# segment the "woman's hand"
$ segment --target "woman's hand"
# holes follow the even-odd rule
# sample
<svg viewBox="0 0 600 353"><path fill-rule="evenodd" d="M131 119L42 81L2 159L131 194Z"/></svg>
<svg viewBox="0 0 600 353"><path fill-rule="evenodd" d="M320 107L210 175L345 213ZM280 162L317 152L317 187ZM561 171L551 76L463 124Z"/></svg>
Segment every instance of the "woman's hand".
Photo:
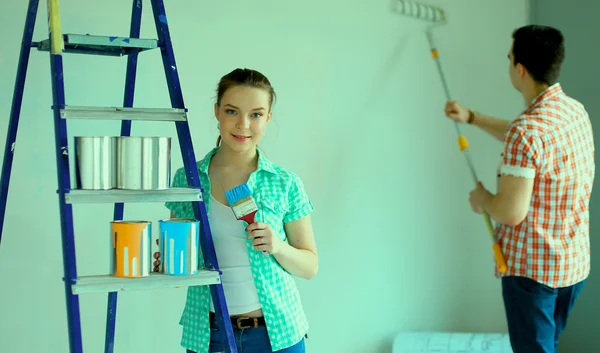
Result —
<svg viewBox="0 0 600 353"><path fill-rule="evenodd" d="M285 223L284 228L286 236L286 241L279 238L268 224L258 222L248 225L245 230L249 232L248 239L252 241L253 248L259 251L265 251L271 254L276 261L290 274L308 279L314 277L318 271L318 257L310 215L308 215L291 222Z"/></svg>
<svg viewBox="0 0 600 353"><path fill-rule="evenodd" d="M248 239L252 240L252 244L254 249L258 251L265 251L271 254L277 254L281 249L284 243L280 238L275 235L270 225L265 223L255 222L247 226L245 230L249 232Z"/></svg>

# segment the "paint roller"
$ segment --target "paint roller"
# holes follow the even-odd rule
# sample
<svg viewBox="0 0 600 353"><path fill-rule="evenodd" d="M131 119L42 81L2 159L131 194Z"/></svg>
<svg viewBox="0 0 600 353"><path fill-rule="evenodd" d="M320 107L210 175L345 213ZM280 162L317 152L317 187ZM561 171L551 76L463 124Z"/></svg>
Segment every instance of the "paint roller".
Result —
<svg viewBox="0 0 600 353"><path fill-rule="evenodd" d="M396 0L395 7L395 11L401 15L429 22L433 25L438 26L445 24L446 20L445 12L440 8L419 2L403 0ZM491 220L488 214L484 212L483 217L490 236L492 241L492 247L498 271L502 273L506 272L507 266L501 249L494 236L494 228ZM473 179L476 185L479 181L470 155L468 142L462 131L460 124L455 121L454 123L458 136L458 145L461 152L465 157ZM434 43L432 33L432 25L426 32L431 54L436 64L447 100L451 100L449 89L439 59L439 53Z"/></svg>
<svg viewBox="0 0 600 353"><path fill-rule="evenodd" d="M419 20L423 20L431 22L440 25L444 24L446 22L445 13L442 9L433 6L418 2L402 0L396 0L395 6L395 10L402 15L414 18Z"/></svg>

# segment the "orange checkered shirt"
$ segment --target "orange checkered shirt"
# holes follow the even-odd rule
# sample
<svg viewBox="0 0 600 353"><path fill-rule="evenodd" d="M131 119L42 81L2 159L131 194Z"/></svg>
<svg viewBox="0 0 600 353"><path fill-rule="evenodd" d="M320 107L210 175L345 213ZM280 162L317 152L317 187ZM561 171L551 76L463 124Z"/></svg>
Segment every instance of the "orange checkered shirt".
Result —
<svg viewBox="0 0 600 353"><path fill-rule="evenodd" d="M528 214L523 222L514 227L498 224L496 228L496 235L505 257L508 269L504 276L520 276L527 277L553 288L569 286L584 280L590 273L589 217L589 204L595 171L593 131L587 112L581 103L567 96L558 83L548 88L532 101L528 108L510 124L505 135L505 146L499 174L509 175L535 179L532 197Z"/></svg>

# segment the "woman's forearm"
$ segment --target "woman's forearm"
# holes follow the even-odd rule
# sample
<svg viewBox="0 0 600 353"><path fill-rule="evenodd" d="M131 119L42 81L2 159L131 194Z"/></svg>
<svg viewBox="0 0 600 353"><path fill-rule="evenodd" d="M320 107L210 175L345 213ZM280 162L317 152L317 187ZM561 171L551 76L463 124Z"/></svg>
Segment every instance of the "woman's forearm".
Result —
<svg viewBox="0 0 600 353"><path fill-rule="evenodd" d="M283 242L279 251L273 255L274 257L283 268L291 274L295 276L302 277L306 279L310 279L315 276L318 271L318 255L308 250L298 249L285 242Z"/></svg>

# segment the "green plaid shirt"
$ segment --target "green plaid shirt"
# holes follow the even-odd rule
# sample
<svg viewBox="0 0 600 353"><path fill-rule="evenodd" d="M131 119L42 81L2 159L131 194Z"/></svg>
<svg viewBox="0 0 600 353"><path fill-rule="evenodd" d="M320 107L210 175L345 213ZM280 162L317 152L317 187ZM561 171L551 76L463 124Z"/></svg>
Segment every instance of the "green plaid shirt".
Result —
<svg viewBox="0 0 600 353"><path fill-rule="evenodd" d="M280 350L296 344L307 334L308 324L293 276L280 266L273 256L265 257L260 252L253 249L250 240L247 244L251 268L260 303L264 314L271 344L273 350ZM286 241L284 223L294 221L311 213L314 208L306 193L302 182L297 175L271 162L259 150L257 170L251 174L247 183L251 189L258 208L255 221L269 224L277 236ZM181 346L199 353L208 353L210 338L209 316L210 291L208 286L188 287L186 304L180 322L183 327ZM208 212L210 212L210 193L211 187L208 171L211 158L219 148L215 148L197 163L201 184L204 190L204 201ZM187 202L166 202L166 206L177 218L195 218L191 205ZM173 178L172 187L186 187L187 183L184 168L179 168Z"/></svg>

